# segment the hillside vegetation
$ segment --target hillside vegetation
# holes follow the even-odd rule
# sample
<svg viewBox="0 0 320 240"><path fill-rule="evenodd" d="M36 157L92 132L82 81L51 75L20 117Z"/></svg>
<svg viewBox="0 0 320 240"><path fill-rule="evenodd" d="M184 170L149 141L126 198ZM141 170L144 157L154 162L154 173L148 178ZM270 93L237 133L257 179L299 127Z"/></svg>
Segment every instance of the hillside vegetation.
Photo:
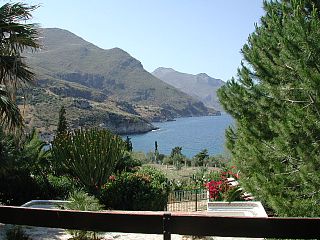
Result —
<svg viewBox="0 0 320 240"><path fill-rule="evenodd" d="M119 122L144 124L148 121L159 121L171 119L176 117L195 116L214 114L215 110L206 108L200 101L196 100L184 93L158 79L144 69L141 63L124 51L118 48L107 50L102 49L88 42L68 31L54 28L55 29L41 29L42 43L43 48L38 52L26 54L28 61L37 74L37 86L27 92L33 96L24 102L27 116L32 116L37 127L45 127L49 130L57 116L57 112L61 104L66 105L69 120L74 127L81 126L85 124L113 126L117 128ZM152 129L151 125L137 132L148 131ZM133 132L122 129L115 132ZM116 119L117 124L110 122ZM109 116L116 116L115 119Z"/></svg>

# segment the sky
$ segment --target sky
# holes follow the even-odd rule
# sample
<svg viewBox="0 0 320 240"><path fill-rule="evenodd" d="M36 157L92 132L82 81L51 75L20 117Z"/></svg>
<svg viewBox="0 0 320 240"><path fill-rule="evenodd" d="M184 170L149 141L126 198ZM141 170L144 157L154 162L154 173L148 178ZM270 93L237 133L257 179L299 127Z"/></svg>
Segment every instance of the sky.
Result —
<svg viewBox="0 0 320 240"><path fill-rule="evenodd" d="M237 75L237 69L240 65L242 58L240 51L242 47L246 42L248 37L255 29L255 23L259 23L259 19L264 13L262 8L263 0L26 0L22 2L30 4L40 4L41 6L34 12L32 21L39 23L41 27L55 27L68 30L88 41L104 49L119 47L141 62L146 70L150 72L159 67L169 67L178 71L192 74L205 73L212 77L226 81ZM11 2L2 0L2 2Z"/></svg>

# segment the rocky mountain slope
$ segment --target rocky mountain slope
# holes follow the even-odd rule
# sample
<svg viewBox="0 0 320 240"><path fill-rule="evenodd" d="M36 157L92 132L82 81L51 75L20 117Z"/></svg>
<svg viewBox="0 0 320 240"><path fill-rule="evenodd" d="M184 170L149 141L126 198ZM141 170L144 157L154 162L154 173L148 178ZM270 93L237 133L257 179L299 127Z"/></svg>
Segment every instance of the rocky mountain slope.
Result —
<svg viewBox="0 0 320 240"><path fill-rule="evenodd" d="M213 78L204 73L202 73L195 75L184 73L178 72L171 68L167 68L159 67L155 71L151 73L156 77L167 83L188 94L189 95L194 97L202 101L206 106L214 108L221 111L222 107L219 102L216 92L219 88L225 84L222 80Z"/></svg>
<svg viewBox="0 0 320 240"><path fill-rule="evenodd" d="M72 127L87 126L106 126L119 133L145 132L155 128L148 122L167 120L175 117L208 115L216 112L204 106L202 102L198 101L168 84L160 80L144 70L141 63L124 51L118 48L107 50L102 49L65 30L54 28L49 29L40 29L43 49L26 55L28 62L37 74L36 86L26 90L24 94L28 96L25 101L20 102L28 124L51 132L57 122L58 111L61 105L66 105L68 119Z"/></svg>

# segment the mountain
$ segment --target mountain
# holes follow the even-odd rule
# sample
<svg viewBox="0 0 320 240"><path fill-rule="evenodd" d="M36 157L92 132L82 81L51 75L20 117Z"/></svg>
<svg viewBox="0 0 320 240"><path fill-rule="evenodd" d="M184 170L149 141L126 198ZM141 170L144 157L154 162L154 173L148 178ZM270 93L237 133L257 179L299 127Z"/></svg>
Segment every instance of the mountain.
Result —
<svg viewBox="0 0 320 240"><path fill-rule="evenodd" d="M26 90L24 94L29 95L26 101L21 101L21 107L25 113L28 124L50 131L56 125L59 108L63 103L66 107L70 123L73 127L86 126L106 126L119 133L127 133L148 131L154 128L148 121L159 121L171 119L176 117L193 116L198 116L216 113L204 106L202 102L198 101L177 89L155 77L144 69L141 63L126 52L118 48L108 50L102 49L66 30L54 28L40 29L43 48L39 51L26 53L26 58L31 67L37 74L37 86ZM141 130L135 129L135 125L141 126Z"/></svg>
<svg viewBox="0 0 320 240"><path fill-rule="evenodd" d="M151 73L156 77L167 83L188 94L189 95L194 97L202 101L207 107L211 107L218 110L223 110L219 102L216 92L219 88L225 84L222 80L213 78L204 73L202 73L195 75L184 73L178 72L171 68L166 68L160 67Z"/></svg>

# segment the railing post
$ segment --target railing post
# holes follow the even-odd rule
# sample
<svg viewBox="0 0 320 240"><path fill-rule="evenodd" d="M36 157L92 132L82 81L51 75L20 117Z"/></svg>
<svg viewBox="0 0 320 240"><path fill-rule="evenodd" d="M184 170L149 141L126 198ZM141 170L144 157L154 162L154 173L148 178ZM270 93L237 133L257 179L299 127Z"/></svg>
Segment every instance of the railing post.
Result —
<svg viewBox="0 0 320 240"><path fill-rule="evenodd" d="M169 213L164 213L163 216L163 239L166 240L171 240L171 233L169 229L171 214Z"/></svg>

